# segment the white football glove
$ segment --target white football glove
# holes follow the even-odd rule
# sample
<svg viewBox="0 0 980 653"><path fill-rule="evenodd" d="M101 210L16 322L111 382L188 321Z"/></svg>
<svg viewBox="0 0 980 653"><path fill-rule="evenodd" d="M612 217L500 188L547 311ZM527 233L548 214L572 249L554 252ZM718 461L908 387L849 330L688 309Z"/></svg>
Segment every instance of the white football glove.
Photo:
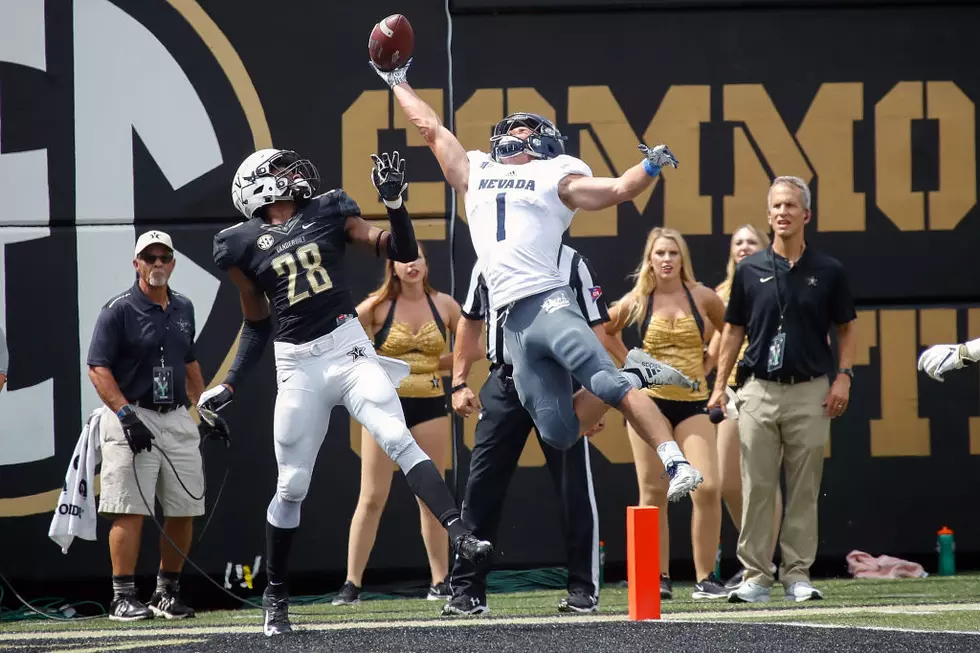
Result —
<svg viewBox="0 0 980 653"><path fill-rule="evenodd" d="M368 62L372 69L387 83L389 87L393 88L399 84L407 82L407 76L408 70L414 58L409 58L403 65L390 71L383 71L376 66L372 60Z"/></svg>
<svg viewBox="0 0 980 653"><path fill-rule="evenodd" d="M940 382L944 382L943 375L951 370L963 368L965 364L972 362L966 344L943 344L930 347L920 355L917 365L918 370L926 372L931 378Z"/></svg>
<svg viewBox="0 0 980 653"><path fill-rule="evenodd" d="M205 412L216 413L233 401L232 391L222 384L213 387L207 390L202 393L197 404L198 410L203 416ZM212 420L208 420L210 424Z"/></svg>

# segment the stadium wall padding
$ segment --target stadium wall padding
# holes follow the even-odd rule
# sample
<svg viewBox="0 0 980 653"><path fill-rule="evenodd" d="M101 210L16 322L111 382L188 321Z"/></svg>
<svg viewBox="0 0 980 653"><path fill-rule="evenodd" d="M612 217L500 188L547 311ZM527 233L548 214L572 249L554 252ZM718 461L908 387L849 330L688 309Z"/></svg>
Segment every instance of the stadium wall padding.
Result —
<svg viewBox="0 0 980 653"><path fill-rule="evenodd" d="M597 175L619 174L638 160L636 142L667 142L681 161L647 193L615 210L577 215L567 241L590 259L609 301L625 293L650 227L667 224L686 234L698 278L711 286L722 280L731 231L742 223L765 224L765 190L772 175L798 174L812 183L815 219L808 227L808 242L843 261L858 305L860 341L851 408L833 427L820 497L820 558L841 561L851 549L931 558L938 528L954 528L959 553L980 553L980 531L973 509L980 473L980 381L976 369L960 371L940 385L915 372L915 359L923 346L980 336L976 133L980 8L956 4L745 8L662 8L566 11L549 6L515 13L466 12L452 19L455 128L466 148L487 148L490 125L511 110L533 110L553 116L568 137L568 151L585 159ZM131 284L134 235L152 227L169 231L179 254L172 286L195 299L198 319L197 352L209 383L226 361L240 325L237 293L210 258L213 233L237 221L229 196L231 176L247 153L272 144L306 153L318 165L325 187L344 185L371 219L384 215L368 181L371 152L397 148L408 158L409 206L428 251L434 286L450 290L449 194L435 161L366 63L366 39L373 23L389 13L405 13L416 31L416 51L409 81L445 116L449 113L448 22L441 2L295 3L274 11L254 0L227 3L153 0L21 1L0 6L0 135L0 314L11 355L9 382L0 397L0 556L11 579L108 577L107 522L100 519L98 542L76 541L66 556L47 537L48 524L84 417L99 405L83 365L94 319L102 303ZM227 464L232 468L220 507L193 558L215 576L264 554L263 517L276 480L271 433L275 386L271 347L228 413L235 446L205 449L209 489L215 491ZM318 461L292 563L296 570L341 573L359 484L358 427L338 408ZM540 451L531 443L511 486L497 546L503 566L560 565L564 559L558 509ZM625 508L637 501L636 480L620 415L594 441L593 471L608 562L625 559ZM415 500L397 475L370 563L369 575L426 567ZM678 576L690 565L690 501L670 507L672 553ZM455 294L462 300L474 256L464 215L455 222ZM379 283L383 266L369 257L351 255L347 263L358 300ZM461 478L446 476L453 487L463 486L474 424L472 419L459 427ZM151 573L157 563L156 533L148 526L139 572ZM726 558L735 555L731 527L725 526ZM470 379L477 386L487 365L480 364Z"/></svg>

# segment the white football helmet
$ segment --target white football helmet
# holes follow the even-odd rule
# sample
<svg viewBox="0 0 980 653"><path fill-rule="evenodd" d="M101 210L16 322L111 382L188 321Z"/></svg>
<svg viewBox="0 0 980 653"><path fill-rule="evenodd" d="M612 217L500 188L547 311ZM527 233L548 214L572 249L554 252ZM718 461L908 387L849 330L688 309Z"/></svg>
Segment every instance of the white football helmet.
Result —
<svg viewBox="0 0 980 653"><path fill-rule="evenodd" d="M319 173L316 168L308 159L300 158L296 151L267 148L255 152L247 157L240 165L233 180L231 191L234 205L246 218L252 218L257 210L274 202L284 200L299 201L311 198L316 194L320 181Z"/></svg>

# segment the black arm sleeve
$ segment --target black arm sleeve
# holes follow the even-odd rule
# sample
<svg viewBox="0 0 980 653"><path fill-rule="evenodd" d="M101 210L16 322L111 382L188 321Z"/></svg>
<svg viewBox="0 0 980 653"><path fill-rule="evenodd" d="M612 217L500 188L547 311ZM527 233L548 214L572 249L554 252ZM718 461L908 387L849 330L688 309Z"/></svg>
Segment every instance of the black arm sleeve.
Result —
<svg viewBox="0 0 980 653"><path fill-rule="evenodd" d="M271 316L257 322L244 320L239 345L233 362L225 381L229 385L237 391L240 383L244 380L245 376L258 361L272 332Z"/></svg>
<svg viewBox="0 0 980 653"><path fill-rule="evenodd" d="M418 258L418 247L411 219L403 203L402 206L396 209L386 207L391 227L386 250L387 256L390 260L407 263L414 261Z"/></svg>

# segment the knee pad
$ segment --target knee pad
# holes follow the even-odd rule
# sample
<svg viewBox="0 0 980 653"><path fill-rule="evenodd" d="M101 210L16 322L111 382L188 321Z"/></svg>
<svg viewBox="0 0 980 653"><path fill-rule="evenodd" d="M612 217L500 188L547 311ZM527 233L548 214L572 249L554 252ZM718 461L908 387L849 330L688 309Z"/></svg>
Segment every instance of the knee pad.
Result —
<svg viewBox="0 0 980 653"><path fill-rule="evenodd" d="M277 496L288 502L302 502L306 497L309 487L311 479L310 471L306 468L293 466L281 466L277 487Z"/></svg>
<svg viewBox="0 0 980 653"><path fill-rule="evenodd" d="M370 431L373 437L389 458L397 464L404 474L406 473L419 462L430 459L418 445L405 424L399 419L389 417L378 421L374 429Z"/></svg>
<svg viewBox="0 0 980 653"><path fill-rule="evenodd" d="M267 521L274 526L278 528L297 528L300 523L300 518L301 502L284 500L278 491L273 497L267 509Z"/></svg>
<svg viewBox="0 0 980 653"><path fill-rule="evenodd" d="M593 375L591 379L592 392L610 406L617 407L632 387L630 382L621 371L613 369L611 370L601 370Z"/></svg>
<svg viewBox="0 0 980 653"><path fill-rule="evenodd" d="M579 420L573 409L562 410L560 402L552 398L538 400L532 412L535 425L543 441L552 447L562 451L570 449L577 441L581 430Z"/></svg>

